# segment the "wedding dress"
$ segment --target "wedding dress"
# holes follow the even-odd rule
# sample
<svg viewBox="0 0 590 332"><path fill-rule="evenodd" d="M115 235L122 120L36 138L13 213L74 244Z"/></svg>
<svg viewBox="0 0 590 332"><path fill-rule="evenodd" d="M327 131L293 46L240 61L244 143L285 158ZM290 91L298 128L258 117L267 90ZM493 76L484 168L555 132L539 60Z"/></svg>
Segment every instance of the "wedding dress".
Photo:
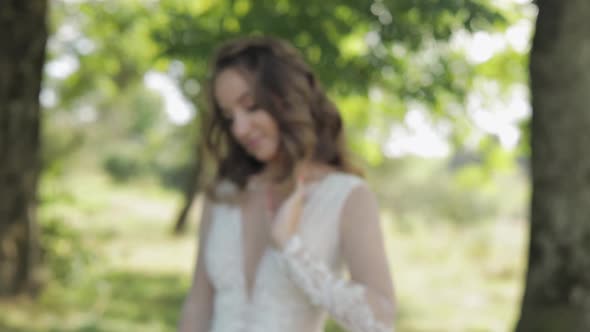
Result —
<svg viewBox="0 0 590 332"><path fill-rule="evenodd" d="M346 261L342 254L342 240L340 224L345 203L350 205L348 211L355 215L362 215L363 206L355 205L354 198L349 197L355 188L362 187L364 181L356 176L336 171L307 187L308 194L297 233L281 251L269 247L264 250L258 264L253 270L254 277L250 290L247 286L242 241L242 214L239 205L217 202L212 205L211 225L208 231L204 257L207 274L215 291L209 332L321 332L328 315L349 332L378 332L393 331L393 294L380 294L379 289L389 289L391 281L387 266L376 266L375 271L384 271L388 273L374 273L372 264L386 265L383 259L374 262L366 257L373 257L375 251L383 248L381 239L376 240L377 246L371 246L369 241L354 243L355 249L349 252L358 253L362 268L357 279L372 280L367 283L361 283L346 277ZM375 223L369 226L381 236L377 220L355 220L358 225ZM363 229L350 228L355 232L363 235Z"/></svg>

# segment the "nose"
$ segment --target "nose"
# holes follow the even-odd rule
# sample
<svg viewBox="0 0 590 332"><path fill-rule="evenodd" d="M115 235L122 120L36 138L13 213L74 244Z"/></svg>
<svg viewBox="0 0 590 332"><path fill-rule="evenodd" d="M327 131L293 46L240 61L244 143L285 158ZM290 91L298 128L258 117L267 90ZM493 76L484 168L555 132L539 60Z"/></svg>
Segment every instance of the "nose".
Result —
<svg viewBox="0 0 590 332"><path fill-rule="evenodd" d="M232 130L235 137L239 140L244 139L247 135L250 129L250 121L247 115L243 112L237 110L234 115L232 126Z"/></svg>

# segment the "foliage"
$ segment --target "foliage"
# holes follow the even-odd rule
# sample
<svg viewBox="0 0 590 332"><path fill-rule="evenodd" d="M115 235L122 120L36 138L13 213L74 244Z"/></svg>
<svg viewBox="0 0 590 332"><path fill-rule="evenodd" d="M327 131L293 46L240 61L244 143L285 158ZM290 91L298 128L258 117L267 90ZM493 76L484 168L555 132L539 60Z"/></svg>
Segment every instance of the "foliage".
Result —
<svg viewBox="0 0 590 332"><path fill-rule="evenodd" d="M47 278L46 282L57 283L61 285L74 284L87 273L90 265L100 263L96 254L87 243L82 230L69 223L67 211L58 207L77 205L78 203L74 194L56 183L57 175L52 175L44 178L40 193L40 204L39 223L41 236L40 243L43 263L47 272Z"/></svg>
<svg viewBox="0 0 590 332"><path fill-rule="evenodd" d="M163 187L171 188L182 190L186 184L190 169L191 162L185 158L178 157L183 152L173 147L166 147L166 142L161 142L163 146L159 145L155 147L147 147L136 144L125 144L105 154L102 165L105 171L111 176L113 180L120 182L128 182L153 177L157 179Z"/></svg>
<svg viewBox="0 0 590 332"><path fill-rule="evenodd" d="M162 1L162 10L167 13L153 32L155 39L162 47L164 55L181 59L191 65L193 77L204 78L208 59L213 49L222 41L242 35L269 33L290 40L302 50L328 87L334 87L346 92L357 91L366 92L371 83L382 80L380 69L386 66L394 66L393 71L403 78L410 68L406 67L407 54L397 57L387 50L394 46L413 52L423 49L433 41L447 41L455 30L464 28L470 31L504 26L506 22L504 15L485 1L475 0L431 2L424 2L417 4L413 1L378 1L373 3L353 1L253 1L201 2L197 4L176 0ZM420 90L433 88L428 84L408 88L408 90ZM375 32L375 40L363 41L367 32ZM394 93L398 95L405 95L408 93Z"/></svg>
<svg viewBox="0 0 590 332"><path fill-rule="evenodd" d="M105 159L103 166L105 169L115 180L123 182L128 180L133 177L141 176L145 175L142 167L146 164L143 161L134 159L134 154L126 155L120 153L117 154L108 155Z"/></svg>
<svg viewBox="0 0 590 332"><path fill-rule="evenodd" d="M97 115L95 123L101 132L85 146L109 141L116 144L129 139L122 131L127 130L139 136L150 136L167 121L162 111L163 104L147 102L150 98L147 93L140 93L145 74L150 70L167 73L197 110L205 109L202 91L205 84L208 60L214 48L228 38L262 33L275 35L290 40L300 49L340 107L347 123L351 144L355 151L372 165L378 165L385 157L379 143L389 135L392 124L402 120L411 103L423 104L432 117L448 118L452 126L452 142L460 149L475 128L464 125L466 95L475 88L475 77L498 81L504 86L524 80L524 55L509 49L498 53L487 61L477 64L470 63L462 50L452 46L452 40L457 34L484 31L500 33L523 17L521 5L514 4L501 7L488 0L448 0L435 2L393 1L360 2L356 1L202 1L194 2L182 0L148 1L88 1L72 3L56 0L53 8L54 34L50 49L50 59L71 58L78 63L76 70L63 78L48 77L46 87L56 92L58 101L51 111L58 109L74 114L81 106L90 106ZM190 166L196 140L191 138L177 141L180 159L170 170L183 170ZM178 137L178 131L195 138L200 119L198 111L187 131L170 124L165 135ZM133 103L131 95L140 98Z"/></svg>
<svg viewBox="0 0 590 332"><path fill-rule="evenodd" d="M347 118L359 118L358 114L376 111L363 121L349 122L354 149L374 166L383 160L383 152L374 148L374 142L387 138L391 123L404 115L410 103L419 102L432 112L432 116L454 119L448 112L451 102L462 106L466 94L473 88L472 80L481 68L469 63L461 52L450 47L450 40L459 31L502 31L519 17L505 9L494 7L489 1L473 0L428 2L392 1L360 2L356 1L253 1L201 2L194 4L179 0L160 1L165 14L152 31L152 35L162 51L159 57L178 59L185 64L186 71L185 78L205 84L208 60L216 46L228 39L246 35L271 34L292 41L302 52L337 102L357 95L365 101L362 105L348 105L341 108ZM513 72L501 72L502 78L508 85L522 76L523 67ZM503 61L490 60L488 67L499 68L515 56L502 54ZM366 97L371 89L378 89L382 93L381 102ZM368 132L378 133L373 139L366 136ZM501 76L487 75L492 80Z"/></svg>
<svg viewBox="0 0 590 332"><path fill-rule="evenodd" d="M424 222L433 224L446 223L465 225L504 218L512 220L521 220L526 218L524 203L528 194L524 175L521 170L512 166L504 169L498 168L488 169L477 161L454 165L452 160L429 160L408 157L386 161L380 166L372 171L369 180L377 194L383 209L394 215L397 221L409 227L414 222Z"/></svg>
<svg viewBox="0 0 590 332"><path fill-rule="evenodd" d="M93 263L97 263L96 257L88 246L83 243L83 239L80 231L66 224L62 221L55 219L40 220L40 228L43 235L41 239L42 253L43 261L50 273L51 280L56 281L64 285L71 284L74 279L79 278L89 264Z"/></svg>

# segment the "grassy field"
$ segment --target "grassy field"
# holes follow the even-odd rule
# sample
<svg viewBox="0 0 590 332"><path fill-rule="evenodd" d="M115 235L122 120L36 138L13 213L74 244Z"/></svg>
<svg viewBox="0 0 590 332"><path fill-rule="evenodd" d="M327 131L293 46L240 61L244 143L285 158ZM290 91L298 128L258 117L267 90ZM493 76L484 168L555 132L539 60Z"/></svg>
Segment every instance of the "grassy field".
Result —
<svg viewBox="0 0 590 332"><path fill-rule="evenodd" d="M178 194L164 191L149 183L131 186L119 186L111 183L106 177L86 174L71 174L62 179L44 183L42 187L43 202L39 212L44 224L54 225L58 231L61 224L67 224L64 240L52 242L52 254L61 274L47 272L47 276L53 276L42 294L36 299L21 298L0 302L0 332L78 331L83 332L174 331L181 304L188 287L195 254L195 218L198 208L194 209L191 226L186 235L175 237L170 234L171 224L180 200ZM398 332L457 332L510 331L514 324L520 300L525 257L525 223L517 221L502 220L465 226L415 221L401 228L397 222L384 213L383 222L399 305ZM331 323L327 329L337 331ZM59 239L62 233L56 232L55 238Z"/></svg>

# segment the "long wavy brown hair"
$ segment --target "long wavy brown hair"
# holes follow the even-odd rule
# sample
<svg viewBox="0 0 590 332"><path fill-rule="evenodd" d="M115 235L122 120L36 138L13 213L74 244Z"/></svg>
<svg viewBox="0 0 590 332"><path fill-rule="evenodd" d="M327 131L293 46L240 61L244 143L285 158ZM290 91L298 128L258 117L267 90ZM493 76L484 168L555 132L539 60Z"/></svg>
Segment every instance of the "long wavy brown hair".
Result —
<svg viewBox="0 0 590 332"><path fill-rule="evenodd" d="M216 173L208 186L210 195L215 196L215 188L222 180L228 180L237 185L240 190L244 188L250 176L261 171L264 165L246 152L232 135L230 125L224 116L215 98L214 83L217 76L224 70L230 68L238 70L251 85L254 98L258 106L268 112L277 124L280 132L279 154L278 158L280 172L279 181L289 180L297 161L305 159L327 164L339 170L360 175L360 171L352 164L345 142L343 123L338 109L328 98L320 83L297 49L281 39L270 37L247 37L232 40L221 45L212 60L207 90L209 110L204 120L201 140L206 156L212 156L212 166Z"/></svg>

